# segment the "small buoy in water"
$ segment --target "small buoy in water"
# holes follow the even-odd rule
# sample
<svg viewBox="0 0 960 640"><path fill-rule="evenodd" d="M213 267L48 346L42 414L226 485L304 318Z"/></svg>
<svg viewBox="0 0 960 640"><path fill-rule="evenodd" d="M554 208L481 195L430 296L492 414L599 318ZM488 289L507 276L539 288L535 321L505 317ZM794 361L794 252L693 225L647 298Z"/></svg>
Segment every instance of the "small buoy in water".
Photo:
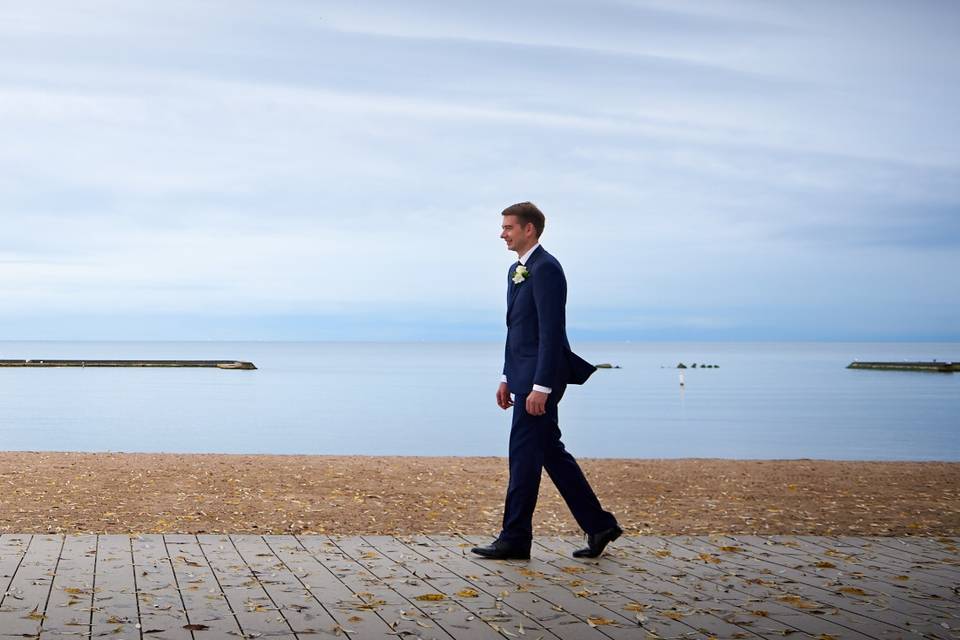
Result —
<svg viewBox="0 0 960 640"><path fill-rule="evenodd" d="M679 382L681 387L684 387L685 385L685 380L684 375L685 374L681 373L679 375Z"/></svg>

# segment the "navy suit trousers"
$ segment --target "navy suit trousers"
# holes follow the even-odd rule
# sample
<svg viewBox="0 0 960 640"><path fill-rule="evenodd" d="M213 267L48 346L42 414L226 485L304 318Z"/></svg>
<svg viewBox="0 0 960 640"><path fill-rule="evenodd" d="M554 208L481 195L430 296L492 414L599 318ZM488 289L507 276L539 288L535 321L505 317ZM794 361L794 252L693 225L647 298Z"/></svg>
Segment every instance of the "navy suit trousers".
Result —
<svg viewBox="0 0 960 640"><path fill-rule="evenodd" d="M537 501L542 470L545 469L582 529L590 535L616 526L616 520L612 514L603 510L600 503L575 459L564 447L558 423L558 404L566 388L558 387L549 395L545 415L531 416L525 409L527 394L515 395L509 447L509 479L502 530L499 539L513 545L528 546L532 539L532 519Z"/></svg>

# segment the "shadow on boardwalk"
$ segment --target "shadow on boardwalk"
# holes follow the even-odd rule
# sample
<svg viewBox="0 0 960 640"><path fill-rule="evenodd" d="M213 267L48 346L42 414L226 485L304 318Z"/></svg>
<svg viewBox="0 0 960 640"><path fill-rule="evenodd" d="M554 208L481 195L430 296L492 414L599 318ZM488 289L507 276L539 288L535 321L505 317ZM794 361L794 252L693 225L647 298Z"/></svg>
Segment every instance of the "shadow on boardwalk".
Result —
<svg viewBox="0 0 960 640"><path fill-rule="evenodd" d="M841 538L789 536L633 537L619 539L600 560L576 561L569 554L582 541L566 537L539 540L530 562L492 562L472 558L468 548L489 539L457 536L360 537L220 535L66 536L4 534L0 539L0 638L96 637L133 639L312 638L316 637L477 639L484 638L574 639L697 638L960 638L960 555L956 538Z"/></svg>

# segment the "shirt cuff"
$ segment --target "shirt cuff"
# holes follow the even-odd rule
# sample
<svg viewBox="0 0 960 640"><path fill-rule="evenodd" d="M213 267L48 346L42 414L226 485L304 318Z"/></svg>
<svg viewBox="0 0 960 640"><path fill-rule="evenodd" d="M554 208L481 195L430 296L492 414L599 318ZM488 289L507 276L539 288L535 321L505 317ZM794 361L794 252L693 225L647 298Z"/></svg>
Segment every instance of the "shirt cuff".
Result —
<svg viewBox="0 0 960 640"><path fill-rule="evenodd" d="M507 379L506 375L502 375L501 378L501 382L503 383L507 383Z"/></svg>
<svg viewBox="0 0 960 640"><path fill-rule="evenodd" d="M546 387L540 385L534 384L533 387L533 391L536 391L541 392L546 394L550 394L552 392L552 388Z"/></svg>

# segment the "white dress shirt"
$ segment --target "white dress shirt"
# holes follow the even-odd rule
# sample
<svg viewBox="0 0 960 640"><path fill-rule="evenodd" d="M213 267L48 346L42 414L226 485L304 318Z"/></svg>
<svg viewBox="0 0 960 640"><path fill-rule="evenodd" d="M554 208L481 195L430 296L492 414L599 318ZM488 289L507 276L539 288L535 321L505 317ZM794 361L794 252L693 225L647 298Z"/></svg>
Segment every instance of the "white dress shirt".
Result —
<svg viewBox="0 0 960 640"><path fill-rule="evenodd" d="M540 246L539 243L534 243L536 244L532 247L519 258L519 263L525 266L527 261L534 251ZM546 387L535 384L533 386L533 390L548 394L552 393L552 388ZM501 382L506 383L508 378L502 374Z"/></svg>

